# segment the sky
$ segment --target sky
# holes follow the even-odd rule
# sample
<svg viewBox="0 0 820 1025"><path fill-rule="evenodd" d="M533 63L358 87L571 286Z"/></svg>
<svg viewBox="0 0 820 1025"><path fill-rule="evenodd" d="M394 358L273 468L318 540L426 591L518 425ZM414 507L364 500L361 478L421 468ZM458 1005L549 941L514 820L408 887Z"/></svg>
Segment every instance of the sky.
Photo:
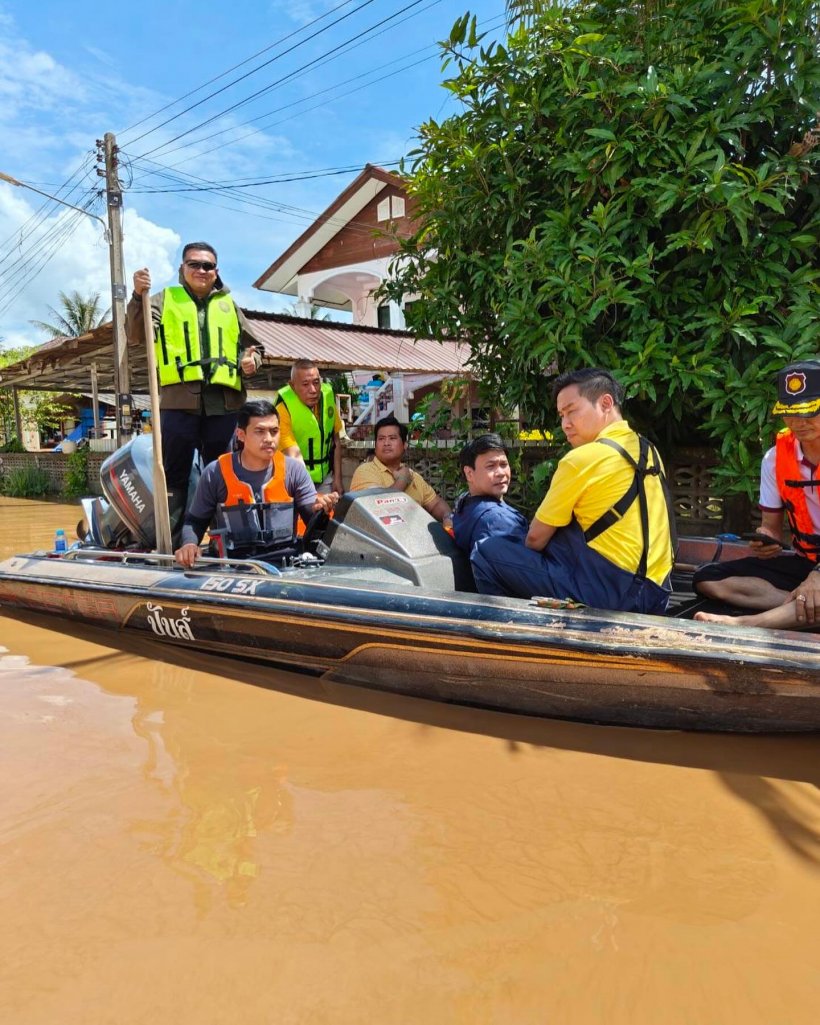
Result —
<svg viewBox="0 0 820 1025"><path fill-rule="evenodd" d="M442 83L441 56L435 42L447 37L455 20L469 9L494 36L502 30L503 0L237 0L232 4L185 4L145 0L135 5L117 5L109 17L96 0L47 0L26 4L0 0L0 171L106 219L102 182L96 173L96 140L113 131L122 152L126 285L137 267L149 266L155 287L175 283L183 242L206 239L218 249L221 275L241 305L257 310L282 310L294 300L252 288L258 277L369 162L385 166L413 150L418 124L458 112ZM110 288L109 253L100 221L54 204L31 191L0 181L0 349L40 343L46 339L29 321L50 320L60 292L101 293L107 307ZM203 185L203 181L229 185L233 191L168 191ZM296 179L251 188L245 183L271 177Z"/></svg>

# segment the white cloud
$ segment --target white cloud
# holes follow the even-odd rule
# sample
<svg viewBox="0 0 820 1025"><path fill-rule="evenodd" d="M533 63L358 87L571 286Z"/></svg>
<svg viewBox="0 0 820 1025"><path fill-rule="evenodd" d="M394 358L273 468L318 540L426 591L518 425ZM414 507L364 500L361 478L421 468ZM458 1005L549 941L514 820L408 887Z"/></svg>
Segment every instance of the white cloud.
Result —
<svg viewBox="0 0 820 1025"><path fill-rule="evenodd" d="M75 103L86 99L86 89L83 79L61 66L47 53L33 50L16 40L0 39L0 94L3 98L5 119L12 113L18 116L24 111L39 110L60 110L67 96Z"/></svg>
<svg viewBox="0 0 820 1025"><path fill-rule="evenodd" d="M110 286L109 248L103 237L102 225L91 219L79 220L70 238L57 245L46 243L42 253L50 258L38 272L34 266L27 270L20 265L20 253L31 252L31 246L57 226L59 214L47 219L15 254L14 247L6 246L1 256L10 253L12 257L0 265L0 335L4 346L42 343L42 332L28 324L32 320L49 320L48 306L58 306L58 292L79 291L83 296L99 291L104 306L109 306ZM177 233L140 216L135 210L126 210L124 217L124 251L126 258L126 284L130 291L132 274L138 267L149 266L158 285L176 278L176 257L181 241ZM16 194L21 190L0 184L0 242L14 236L34 213L34 208Z"/></svg>
<svg viewBox="0 0 820 1025"><path fill-rule="evenodd" d="M274 0L270 7L278 14L283 14L298 25L306 25L316 19L329 5L315 0Z"/></svg>
<svg viewBox="0 0 820 1025"><path fill-rule="evenodd" d="M99 48L84 43L84 49L93 57L100 62L112 68L117 68L117 62L105 51Z"/></svg>
<svg viewBox="0 0 820 1025"><path fill-rule="evenodd" d="M126 282L130 288L133 271L146 266L150 269L153 281L157 286L176 278L177 256L182 240L179 234L171 229L158 225L147 219L142 217L133 209L126 209L123 217L124 252L126 267Z"/></svg>

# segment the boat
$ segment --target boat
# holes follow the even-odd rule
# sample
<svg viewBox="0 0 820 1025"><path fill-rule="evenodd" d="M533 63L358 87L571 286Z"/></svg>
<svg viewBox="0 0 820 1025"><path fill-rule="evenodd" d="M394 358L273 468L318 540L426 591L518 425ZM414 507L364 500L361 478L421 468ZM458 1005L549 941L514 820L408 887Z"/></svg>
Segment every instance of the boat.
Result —
<svg viewBox="0 0 820 1025"><path fill-rule="evenodd" d="M820 650L816 635L697 622L687 618L695 599L686 588L696 564L748 554L745 544L709 539L682 539L676 568L674 614L662 617L595 610L537 598L529 601L479 595L470 589L469 563L438 523L403 493L376 489L344 495L322 536L310 528L305 552L283 568L257 560L202 558L191 571L180 568L171 557L150 551L152 498L145 459L139 447L112 455L102 466L105 499L85 500L86 537L69 551L20 554L0 562L0 605L23 616L28 610L51 615L50 625L68 629L74 620L187 648L304 672L327 680L453 703L530 715L651 728L743 732L803 732L820 730Z"/></svg>

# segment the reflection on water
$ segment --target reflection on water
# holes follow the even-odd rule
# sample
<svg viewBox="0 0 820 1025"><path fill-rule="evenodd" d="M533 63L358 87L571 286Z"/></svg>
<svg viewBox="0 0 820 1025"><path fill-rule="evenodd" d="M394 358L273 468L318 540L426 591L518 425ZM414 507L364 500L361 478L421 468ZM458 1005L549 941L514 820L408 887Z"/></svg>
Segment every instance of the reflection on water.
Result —
<svg viewBox="0 0 820 1025"><path fill-rule="evenodd" d="M159 818L134 821L133 834L147 850L164 859L173 869L192 882L197 909L204 914L221 890L230 904L240 906L246 902L248 890L259 872L255 851L259 834L268 831L287 833L292 825L292 794L287 784L287 768L244 748L243 737L228 747L224 731L215 731L208 721L202 722L194 715L198 707L190 675L186 680L171 667L160 665L160 679L153 688L143 687L137 696L132 722L134 733L145 742L144 780L174 798L171 813Z"/></svg>
<svg viewBox="0 0 820 1025"><path fill-rule="evenodd" d="M816 931L820 899L820 773L816 738L724 737L613 729L500 715L373 693L132 641L123 649L108 635L35 617L0 617L0 768L3 773L0 894L5 914L0 950L0 1019L13 1023L96 1022L390 1023L708 1023L813 1023L820 995ZM73 510L0 500L0 533L7 548L44 546Z"/></svg>

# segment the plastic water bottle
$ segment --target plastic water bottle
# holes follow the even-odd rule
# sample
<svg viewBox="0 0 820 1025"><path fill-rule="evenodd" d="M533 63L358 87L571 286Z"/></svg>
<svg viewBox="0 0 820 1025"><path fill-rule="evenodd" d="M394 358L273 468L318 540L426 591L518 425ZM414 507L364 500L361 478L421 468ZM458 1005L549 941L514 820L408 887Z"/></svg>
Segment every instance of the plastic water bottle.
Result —
<svg viewBox="0 0 820 1025"><path fill-rule="evenodd" d="M54 545L54 551L57 553L63 553L67 551L67 542L65 532L62 528L56 530Z"/></svg>

